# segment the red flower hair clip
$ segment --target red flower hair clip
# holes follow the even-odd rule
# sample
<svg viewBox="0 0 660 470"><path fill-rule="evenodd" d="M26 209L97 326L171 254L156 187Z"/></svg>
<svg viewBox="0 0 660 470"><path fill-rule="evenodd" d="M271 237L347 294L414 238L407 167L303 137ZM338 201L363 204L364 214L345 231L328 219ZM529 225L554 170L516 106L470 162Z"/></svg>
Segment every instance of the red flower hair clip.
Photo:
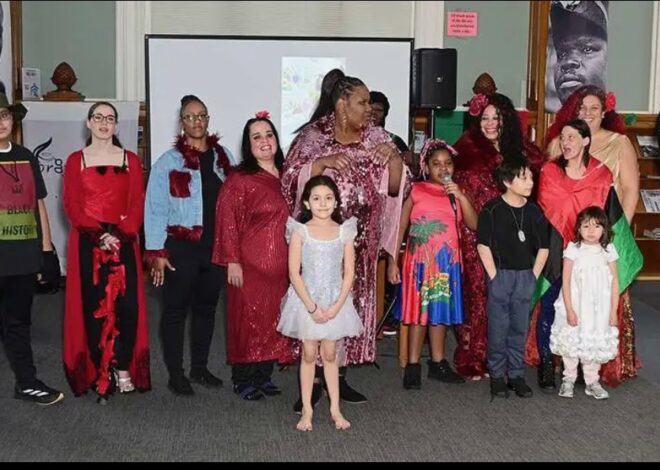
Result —
<svg viewBox="0 0 660 470"><path fill-rule="evenodd" d="M616 105L616 97L614 93L612 92L608 92L606 96L605 105L605 111L607 112L612 111L615 109Z"/></svg>
<svg viewBox="0 0 660 470"><path fill-rule="evenodd" d="M486 95L482 94L477 94L472 97L469 103L469 114L474 117L479 116L483 111L488 104L488 99Z"/></svg>
<svg viewBox="0 0 660 470"><path fill-rule="evenodd" d="M270 114L267 110L263 110L255 113L255 117L259 119L270 119Z"/></svg>

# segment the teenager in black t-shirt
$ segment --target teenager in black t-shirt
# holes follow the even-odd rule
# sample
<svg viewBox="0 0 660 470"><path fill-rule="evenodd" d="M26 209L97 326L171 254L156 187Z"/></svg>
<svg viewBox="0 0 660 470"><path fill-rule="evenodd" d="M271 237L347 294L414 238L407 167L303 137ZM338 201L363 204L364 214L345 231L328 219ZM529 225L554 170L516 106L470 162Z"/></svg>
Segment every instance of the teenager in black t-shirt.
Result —
<svg viewBox="0 0 660 470"><path fill-rule="evenodd" d="M477 231L477 248L488 277L488 349L487 360L491 383L491 396L508 396L507 385L520 397L531 397L532 391L524 381L524 347L528 329L531 309L530 303L538 278L548 257L548 223L539 206L528 199L533 187L533 177L528 162L522 156L518 159L505 160L496 171L497 182L505 189L504 194L486 203L479 216Z"/></svg>
<svg viewBox="0 0 660 470"><path fill-rule="evenodd" d="M56 283L57 279L44 279L43 262L45 257L42 251L53 253L48 222L44 201L46 190L36 159L28 149L10 141L14 122L23 118L27 111L21 104L9 105L6 95L0 92L0 333L16 382L14 392L15 398L35 402L42 405L49 405L61 401L64 396L62 392L52 389L37 379L31 345L31 311L37 273L42 270L42 280Z"/></svg>

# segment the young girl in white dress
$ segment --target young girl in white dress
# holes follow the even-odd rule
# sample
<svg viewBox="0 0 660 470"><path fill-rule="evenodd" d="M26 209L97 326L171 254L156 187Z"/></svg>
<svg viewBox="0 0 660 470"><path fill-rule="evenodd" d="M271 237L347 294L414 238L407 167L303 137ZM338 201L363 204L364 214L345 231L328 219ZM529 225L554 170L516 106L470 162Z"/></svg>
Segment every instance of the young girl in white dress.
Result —
<svg viewBox="0 0 660 470"><path fill-rule="evenodd" d="M577 374L577 366L581 361L586 386L585 394L600 400L608 398L610 394L599 384L599 372L601 365L616 357L618 345L617 310L619 295L616 261L618 257L615 247L610 243L612 232L605 212L599 207L591 206L578 213L575 230L575 242L570 242L564 252L562 291L555 303L555 318L551 329L550 348L553 353L562 356L564 367L563 380L559 393L560 397L572 398Z"/></svg>
<svg viewBox="0 0 660 470"><path fill-rule="evenodd" d="M284 335L302 340L303 344L300 371L302 414L296 428L301 431L311 431L313 409L311 401L316 359L320 351L323 364L324 376L330 401L330 412L336 428L342 430L350 428L350 423L342 415L339 408L339 378L336 342L342 338L360 335L363 325L354 307L351 292L354 276L354 240L357 235L357 220L352 217L341 224L339 191L333 180L326 176L321 175L311 178L306 184L301 197L302 209L299 222L289 217L287 224L286 235L289 242L289 272L291 286L283 300L281 317L276 329Z"/></svg>

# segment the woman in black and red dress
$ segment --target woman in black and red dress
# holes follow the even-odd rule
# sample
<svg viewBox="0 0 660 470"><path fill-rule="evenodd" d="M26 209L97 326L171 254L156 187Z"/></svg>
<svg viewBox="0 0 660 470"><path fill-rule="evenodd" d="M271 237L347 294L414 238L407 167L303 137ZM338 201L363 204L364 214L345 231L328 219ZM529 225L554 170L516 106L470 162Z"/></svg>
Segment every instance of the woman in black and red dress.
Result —
<svg viewBox="0 0 660 470"><path fill-rule="evenodd" d="M104 400L117 388L120 393L150 389L149 354L146 308L138 233L143 221L144 199L144 185L142 169L137 155L122 148L115 134L118 116L114 106L106 102L98 102L89 109L87 124L90 134L87 147L70 155L66 164L64 176L64 207L71 224L68 244L66 304L65 308L63 354L66 375L73 392L78 396L92 389Z"/></svg>

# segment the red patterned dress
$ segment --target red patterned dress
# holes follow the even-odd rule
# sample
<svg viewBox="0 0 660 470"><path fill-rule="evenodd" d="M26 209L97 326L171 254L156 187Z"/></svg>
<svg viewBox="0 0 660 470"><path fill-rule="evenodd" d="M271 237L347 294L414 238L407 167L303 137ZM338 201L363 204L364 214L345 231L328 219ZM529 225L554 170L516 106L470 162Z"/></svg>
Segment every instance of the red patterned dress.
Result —
<svg viewBox="0 0 660 470"><path fill-rule="evenodd" d="M396 240L406 177L402 177L398 197L388 197L389 168L386 163L379 163L373 158L376 147L380 144L392 144L389 135L380 127L370 126L364 129L360 141L352 144L341 144L334 139L335 117L334 113L305 127L293 142L285 160L282 182L284 196L295 217L298 213L302 189L310 177L312 164L318 159L333 154L344 153L355 163L346 174L341 174L330 168L323 173L333 178L340 191L342 217L346 220L356 216L358 223L358 234L355 240L356 259L353 292L354 305L364 325L364 331L360 336L343 340L344 350L340 354L341 366L374 362L376 355L376 278L378 257L382 247L392 255L396 249Z"/></svg>
<svg viewBox="0 0 660 470"><path fill-rule="evenodd" d="M280 179L263 170L252 174L234 170L223 185L218 196L216 212L216 235L213 251L213 262L225 266L230 263L240 263L243 273L243 284L241 288L227 285L228 303L227 338L228 362L232 364L248 364L275 360L282 364L293 363L293 341L276 331L279 319L281 302L288 288L288 249L285 237L286 220L289 214L287 204L282 196Z"/></svg>

